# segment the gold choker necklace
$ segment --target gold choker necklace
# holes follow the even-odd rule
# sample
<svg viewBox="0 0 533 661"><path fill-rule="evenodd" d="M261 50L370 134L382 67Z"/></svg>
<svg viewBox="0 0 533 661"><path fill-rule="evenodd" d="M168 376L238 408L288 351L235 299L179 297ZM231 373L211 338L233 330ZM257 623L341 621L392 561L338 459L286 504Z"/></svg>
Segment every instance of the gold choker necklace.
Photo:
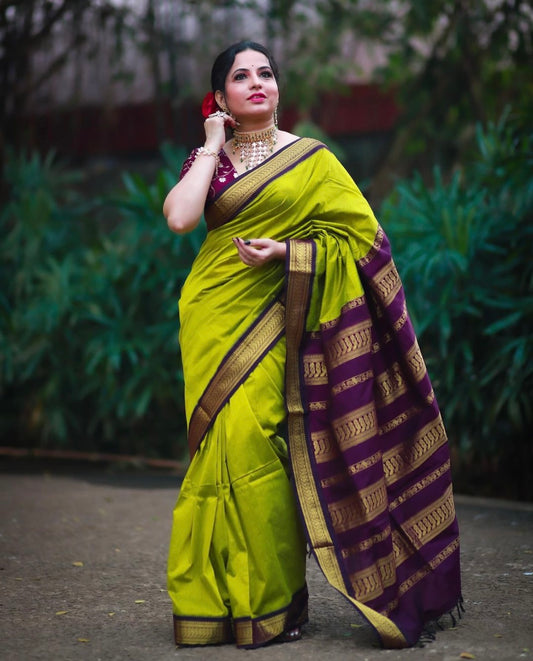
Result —
<svg viewBox="0 0 533 661"><path fill-rule="evenodd" d="M238 149L240 152L240 162L245 164L246 171L258 165L266 159L272 153L277 142L278 132L276 125L262 131L242 133L234 130L233 139L233 155Z"/></svg>

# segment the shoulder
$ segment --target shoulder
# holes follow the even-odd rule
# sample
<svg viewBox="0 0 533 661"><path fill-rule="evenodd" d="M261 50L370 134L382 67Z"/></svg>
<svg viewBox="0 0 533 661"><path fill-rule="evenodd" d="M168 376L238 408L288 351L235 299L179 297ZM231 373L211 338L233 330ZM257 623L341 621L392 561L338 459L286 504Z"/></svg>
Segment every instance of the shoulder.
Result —
<svg viewBox="0 0 533 661"><path fill-rule="evenodd" d="M283 130L278 130L278 137L277 142L278 146L282 147L294 142L300 138L300 136Z"/></svg>
<svg viewBox="0 0 533 661"><path fill-rule="evenodd" d="M283 147L293 143L300 143L319 148L324 148L328 149L327 145L319 140L311 137L304 137L285 131L278 131L278 146Z"/></svg>

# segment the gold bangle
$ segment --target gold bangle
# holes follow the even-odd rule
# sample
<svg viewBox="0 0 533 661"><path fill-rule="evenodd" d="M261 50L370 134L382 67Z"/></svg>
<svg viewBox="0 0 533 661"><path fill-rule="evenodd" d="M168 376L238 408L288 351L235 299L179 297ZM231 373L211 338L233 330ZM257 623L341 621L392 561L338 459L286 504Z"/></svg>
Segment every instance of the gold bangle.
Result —
<svg viewBox="0 0 533 661"><path fill-rule="evenodd" d="M219 175L218 174L218 169L220 161L219 155L217 153L202 146L197 149L196 157L195 158L200 155L204 155L211 156L215 158L215 176Z"/></svg>

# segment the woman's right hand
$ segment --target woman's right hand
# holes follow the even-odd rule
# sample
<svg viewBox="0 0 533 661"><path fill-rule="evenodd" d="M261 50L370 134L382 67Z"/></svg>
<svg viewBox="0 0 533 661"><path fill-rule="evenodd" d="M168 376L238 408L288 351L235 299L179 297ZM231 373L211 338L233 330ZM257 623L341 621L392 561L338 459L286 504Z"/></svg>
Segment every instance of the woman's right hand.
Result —
<svg viewBox="0 0 533 661"><path fill-rule="evenodd" d="M206 138L204 149L194 161L187 172L168 193L163 206L163 211L170 229L179 234L191 231L199 222L203 213L206 199L218 159L218 153L226 142L225 124L234 127L238 125L235 119L227 113L219 111L206 119L204 123Z"/></svg>
<svg viewBox="0 0 533 661"><path fill-rule="evenodd" d="M232 116L225 112L219 111L220 114L215 113L207 118L204 123L204 127L206 138L204 145L205 148L218 153L225 143L226 139L225 126L227 125L233 128L239 125Z"/></svg>

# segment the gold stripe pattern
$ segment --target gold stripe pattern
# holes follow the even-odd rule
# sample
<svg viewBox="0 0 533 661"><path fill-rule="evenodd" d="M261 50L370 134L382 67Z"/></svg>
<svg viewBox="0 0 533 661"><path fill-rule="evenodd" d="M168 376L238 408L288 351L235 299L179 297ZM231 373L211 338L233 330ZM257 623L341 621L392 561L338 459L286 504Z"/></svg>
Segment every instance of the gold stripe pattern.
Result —
<svg viewBox="0 0 533 661"><path fill-rule="evenodd" d="M328 383L328 373L326 363L325 363L323 354L304 355L303 366L303 374L306 385L324 385Z"/></svg>
<svg viewBox="0 0 533 661"><path fill-rule="evenodd" d="M399 603L399 600L395 598L395 599L391 600L382 611L383 614L388 616L391 612L397 608Z"/></svg>
<svg viewBox="0 0 533 661"><path fill-rule="evenodd" d="M412 517L403 524L402 528L416 548L420 548L436 537L440 532L454 521L455 515L455 510L451 485L449 485L443 495L438 499Z"/></svg>
<svg viewBox="0 0 533 661"><path fill-rule="evenodd" d="M212 619L182 618L174 617L174 635L176 644L187 645L202 645L226 643L233 641L233 634L230 618L218 619Z"/></svg>
<svg viewBox="0 0 533 661"><path fill-rule="evenodd" d="M407 640L397 626L385 615L376 611L350 596L345 595L348 599L363 615L378 632L384 647L392 649L401 649L408 646Z"/></svg>
<svg viewBox="0 0 533 661"><path fill-rule="evenodd" d="M354 464L349 465L346 471L341 472L327 478L322 479L321 482L322 487L326 488L344 481L348 475L352 476L369 468L380 462L382 457L381 452L379 451L369 457Z"/></svg>
<svg viewBox="0 0 533 661"><path fill-rule="evenodd" d="M405 457L405 450L402 443L398 444L383 454L384 473L387 484L390 485L411 471L417 468L422 464L436 451L447 442L447 438L444 426L440 414L436 418L419 430L413 439L408 458Z"/></svg>
<svg viewBox="0 0 533 661"><path fill-rule="evenodd" d="M411 576L400 585L398 592L401 597L417 583L421 580L448 558L450 556L459 549L459 539L457 536L450 544L433 558L427 565Z"/></svg>
<svg viewBox="0 0 533 661"><path fill-rule="evenodd" d="M394 556L393 551L390 554L377 560L373 565L350 576L350 581L355 593L356 598L363 602L366 602L376 598L382 594L384 589L394 584L396 579Z"/></svg>
<svg viewBox="0 0 533 661"><path fill-rule="evenodd" d="M444 475L448 473L451 467L449 458L443 464L419 481L406 490L389 504L389 511L392 511L412 497L417 494Z"/></svg>
<svg viewBox="0 0 533 661"><path fill-rule="evenodd" d="M250 646L256 643L270 640L283 632L287 621L287 613L285 609L284 611L268 617L264 617L259 620L252 620L250 619L234 621L235 637L239 646ZM300 620L305 621L306 617L304 615ZM254 643L254 631L256 640Z"/></svg>
<svg viewBox="0 0 533 661"><path fill-rule="evenodd" d="M337 395L344 391L361 384L365 382L373 377L373 370L368 370L361 373L339 383L332 388L332 394Z"/></svg>
<svg viewBox="0 0 533 661"><path fill-rule="evenodd" d="M326 401L314 401L309 404L309 410L312 411L323 411L328 409L328 402Z"/></svg>
<svg viewBox="0 0 533 661"><path fill-rule="evenodd" d="M363 295L357 298L350 301L343 305L341 309L342 313L344 313L359 307L366 305L366 297Z"/></svg>
<svg viewBox="0 0 533 661"><path fill-rule="evenodd" d="M399 318L394 322L393 327L395 331L395 332L399 332L403 327L406 323L408 319L408 313L406 305L406 304L405 300L402 307L402 312Z"/></svg>
<svg viewBox="0 0 533 661"><path fill-rule="evenodd" d="M408 409L397 416L388 422L384 424L379 427L379 434L383 435L393 430L413 417L417 413L421 410L418 406L413 406Z"/></svg>
<svg viewBox="0 0 533 661"><path fill-rule="evenodd" d="M352 359L360 356L371 351L372 343L371 331L372 323L371 318L364 321L344 329L328 349L328 358L332 367L336 367Z"/></svg>
<svg viewBox="0 0 533 661"><path fill-rule="evenodd" d="M391 534L391 528L388 524L382 531L350 547L344 548L342 550L342 556L345 558L369 549L376 544L385 541Z"/></svg>
<svg viewBox="0 0 533 661"><path fill-rule="evenodd" d="M383 303L384 307L388 307L394 299L401 288L401 281L394 262L391 259L372 279L376 288L379 291L380 299Z"/></svg>
<svg viewBox="0 0 533 661"><path fill-rule="evenodd" d="M342 532L356 527L375 518L387 509L387 494L385 482L381 477L377 482L364 489L361 489L358 493L332 503L328 507L335 531Z"/></svg>
<svg viewBox="0 0 533 661"><path fill-rule="evenodd" d="M409 519L410 529L404 527L408 524L403 524L402 527L407 533L411 542L410 544L406 538L397 531L394 531L392 537L396 566L399 566L413 554L419 548L433 539L455 519L455 510L451 488L450 486L442 497L433 503L420 513ZM410 532L414 530L424 532L424 537L416 544Z"/></svg>
<svg viewBox="0 0 533 661"><path fill-rule="evenodd" d="M330 330L336 327L345 313L362 306L366 304L366 298L364 295L349 301L341 307L341 311L342 315L338 317L329 321L323 322L321 324L321 331ZM320 337L320 333L318 336Z"/></svg>
<svg viewBox="0 0 533 661"><path fill-rule="evenodd" d="M229 393L233 391L268 348L283 332L285 319L285 308L281 302L275 301L256 325L250 330L245 338L220 366L211 382L209 383L191 417L188 435L189 448L192 456L203 438L211 422L227 399Z"/></svg>
<svg viewBox="0 0 533 661"><path fill-rule="evenodd" d="M352 411L340 418L334 420L332 424L334 429L337 441L342 451L364 442L377 434L378 425L374 402L370 402L369 404Z"/></svg>
<svg viewBox="0 0 533 661"><path fill-rule="evenodd" d="M408 543L407 539L396 530L392 533L392 541L396 566L398 567L406 560L415 552L415 548Z"/></svg>
<svg viewBox="0 0 533 661"><path fill-rule="evenodd" d="M318 464L327 462L332 460L340 454L337 447L333 442L329 430L326 429L319 432L313 432L311 435L311 439L315 460Z"/></svg>
<svg viewBox="0 0 533 661"><path fill-rule="evenodd" d="M425 377L427 372L426 367L418 342L416 340L412 346L406 353L406 359L417 382L421 381Z"/></svg>
<svg viewBox="0 0 533 661"><path fill-rule="evenodd" d="M383 407L390 404L407 391L407 384L402 374L400 366L398 362L394 362L389 369L376 376L375 383L377 389L376 398L378 407Z"/></svg>

